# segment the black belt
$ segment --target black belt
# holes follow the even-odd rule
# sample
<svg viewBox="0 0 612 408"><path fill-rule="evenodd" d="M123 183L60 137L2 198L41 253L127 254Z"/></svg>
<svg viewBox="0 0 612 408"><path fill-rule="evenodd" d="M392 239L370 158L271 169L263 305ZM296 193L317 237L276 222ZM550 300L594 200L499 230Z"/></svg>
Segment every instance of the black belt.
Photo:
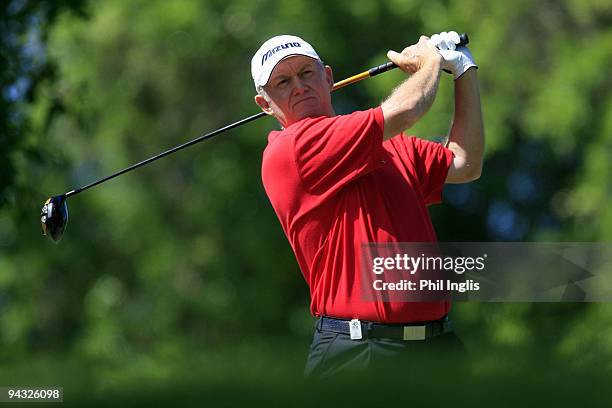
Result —
<svg viewBox="0 0 612 408"><path fill-rule="evenodd" d="M350 324L360 324L363 338L383 338L408 341L413 340L423 340L453 331L453 326L451 320L446 316L440 320L428 322L389 324L385 324L361 321L352 321L322 316L317 323L317 327L319 330L351 335Z"/></svg>

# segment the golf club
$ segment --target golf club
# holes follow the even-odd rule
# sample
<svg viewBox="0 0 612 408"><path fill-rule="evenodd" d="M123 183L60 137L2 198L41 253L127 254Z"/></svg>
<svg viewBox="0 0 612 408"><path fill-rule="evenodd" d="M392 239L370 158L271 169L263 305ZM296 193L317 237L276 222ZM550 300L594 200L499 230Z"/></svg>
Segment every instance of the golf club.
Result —
<svg viewBox="0 0 612 408"><path fill-rule="evenodd" d="M55 243L60 241L66 228L68 217L67 199L86 190L140 167L195 144L210 138L229 130L233 129L268 115L264 112L260 112L201 136L197 138L158 154L101 179L79 188L71 190L61 195L49 197L44 204L41 211L41 221L42 233ZM333 89L334 91L345 86L388 71L398 67L392 62L388 62L338 82L334 84ZM466 45L470 42L467 34L463 33L460 36L460 42L456 45Z"/></svg>

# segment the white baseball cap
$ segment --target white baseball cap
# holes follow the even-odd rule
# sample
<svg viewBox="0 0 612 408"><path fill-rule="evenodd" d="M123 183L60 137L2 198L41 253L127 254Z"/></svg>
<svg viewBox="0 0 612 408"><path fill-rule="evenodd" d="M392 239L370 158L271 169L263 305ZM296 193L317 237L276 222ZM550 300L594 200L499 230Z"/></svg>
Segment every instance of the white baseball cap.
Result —
<svg viewBox="0 0 612 408"><path fill-rule="evenodd" d="M290 35L280 35L271 38L262 44L253 57L251 63L251 68L252 76L256 89L260 86L264 86L268 81L273 70L278 63L285 58L294 55L303 55L320 61L322 60L311 45L299 37Z"/></svg>

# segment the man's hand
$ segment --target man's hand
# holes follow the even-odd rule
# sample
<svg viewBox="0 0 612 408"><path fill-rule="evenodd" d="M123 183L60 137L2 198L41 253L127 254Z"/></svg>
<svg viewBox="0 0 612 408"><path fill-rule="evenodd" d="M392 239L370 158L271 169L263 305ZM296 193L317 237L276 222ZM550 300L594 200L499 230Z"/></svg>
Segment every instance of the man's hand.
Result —
<svg viewBox="0 0 612 408"><path fill-rule="evenodd" d="M447 32L442 32L438 34L434 34L429 41L431 45L437 47L443 58L442 68L452 73L455 79L457 79L471 67L477 67L477 66L468 48L464 46L457 47L456 44L460 42L460 36L454 31Z"/></svg>
<svg viewBox="0 0 612 408"><path fill-rule="evenodd" d="M400 53L391 50L387 52L387 57L403 71L408 73L413 74L430 63L436 63L439 65L443 62L443 58L429 38L425 36L421 36L418 43L407 47Z"/></svg>

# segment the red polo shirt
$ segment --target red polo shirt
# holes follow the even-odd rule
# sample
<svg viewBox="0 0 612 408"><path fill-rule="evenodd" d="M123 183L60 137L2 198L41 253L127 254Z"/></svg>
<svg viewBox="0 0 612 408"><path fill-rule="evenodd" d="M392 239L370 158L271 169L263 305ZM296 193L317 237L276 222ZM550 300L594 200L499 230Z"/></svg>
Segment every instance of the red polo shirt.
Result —
<svg viewBox="0 0 612 408"><path fill-rule="evenodd" d="M391 323L434 320L446 315L450 306L448 302L431 303L362 301L359 269L362 243L380 242L436 242L436 235L426 206L441 201L441 191L453 157L452 152L441 145L401 134L383 142L384 119L381 107L342 116L309 118L298 122L281 131L271 131L263 156L262 175L264 187L294 252L311 294L311 312L315 315Z"/></svg>

